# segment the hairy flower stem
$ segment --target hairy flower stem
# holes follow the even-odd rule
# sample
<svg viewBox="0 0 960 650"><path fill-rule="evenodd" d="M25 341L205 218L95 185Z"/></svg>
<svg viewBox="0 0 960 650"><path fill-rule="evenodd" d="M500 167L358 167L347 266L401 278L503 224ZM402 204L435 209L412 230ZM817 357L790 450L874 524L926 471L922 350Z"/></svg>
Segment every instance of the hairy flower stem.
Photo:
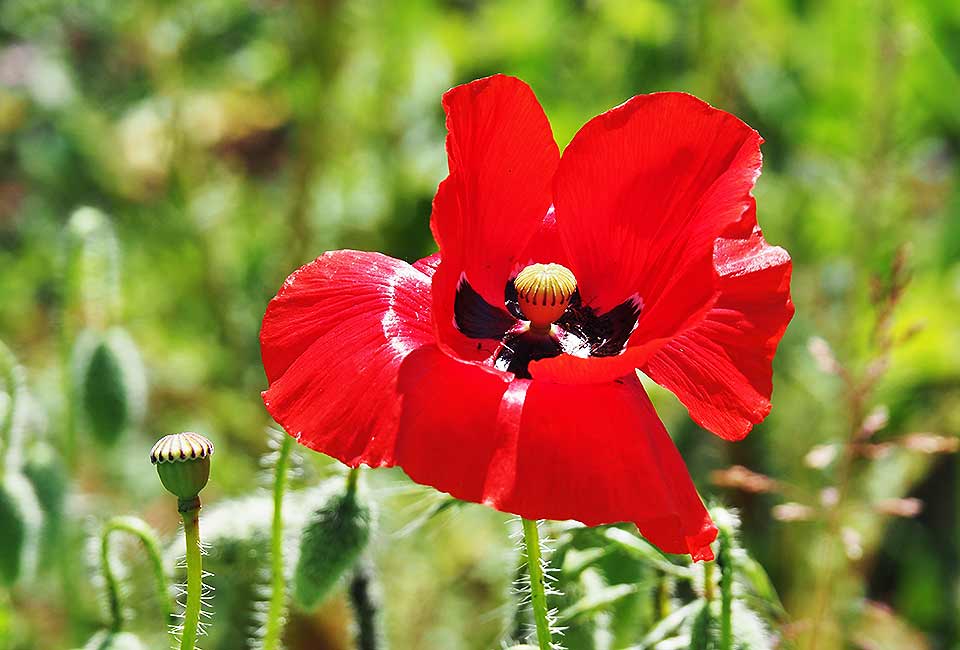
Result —
<svg viewBox="0 0 960 650"><path fill-rule="evenodd" d="M704 599L711 603L715 597L715 574L716 562L712 561L706 561L704 564Z"/></svg>
<svg viewBox="0 0 960 650"><path fill-rule="evenodd" d="M731 534L729 530L721 527L719 535L719 548L717 560L721 572L720 579L721 606L720 629L720 645L719 650L732 650L733 646L732 614L733 594L733 576L734 570L731 544L732 546Z"/></svg>
<svg viewBox="0 0 960 650"><path fill-rule="evenodd" d="M657 591L657 610L658 620L662 620L671 614L671 595L673 578L667 574L663 574L659 576Z"/></svg>
<svg viewBox="0 0 960 650"><path fill-rule="evenodd" d="M541 551L538 526L537 521L522 519L531 593L531 599L538 642L540 650L550 650L552 643L548 614L544 576L541 561Z"/></svg>
<svg viewBox="0 0 960 650"><path fill-rule="evenodd" d="M360 470L357 468L351 468L347 474L346 485L346 495L353 495L356 491L358 483Z"/></svg>
<svg viewBox="0 0 960 650"><path fill-rule="evenodd" d="M196 506L181 510L186 546L186 569L187 573L186 602L180 650L194 650L198 631L201 608L202 584L202 558L199 534L199 499L195 499Z"/></svg>
<svg viewBox="0 0 960 650"><path fill-rule="evenodd" d="M374 583L376 578L374 572L369 563L361 560L355 568L349 584L349 598L354 611L356 627L356 650L380 650L382 645L379 630L379 604Z"/></svg>
<svg viewBox="0 0 960 650"><path fill-rule="evenodd" d="M279 647L283 618L283 612L286 595L286 580L283 556L283 501L287 483L287 472L293 439L290 435L283 435L278 453L275 469L273 492L274 507L271 537L271 597L268 610L263 646L263 650L274 650Z"/></svg>
<svg viewBox="0 0 960 650"><path fill-rule="evenodd" d="M142 543L148 555L154 575L158 601L163 608L165 625L169 625L173 615L173 608L159 544L153 532L145 522L133 517L116 517L107 522L101 535L101 560L111 618L111 630L118 631L123 627L123 615L120 600L120 591L118 581L110 561L110 543L114 533L123 532L137 537Z"/></svg>

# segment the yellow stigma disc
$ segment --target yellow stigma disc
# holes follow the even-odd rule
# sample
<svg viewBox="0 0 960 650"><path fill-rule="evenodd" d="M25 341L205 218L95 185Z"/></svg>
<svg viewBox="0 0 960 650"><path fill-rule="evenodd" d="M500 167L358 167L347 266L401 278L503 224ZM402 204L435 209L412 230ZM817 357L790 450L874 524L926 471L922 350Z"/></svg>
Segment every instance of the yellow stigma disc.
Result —
<svg viewBox="0 0 960 650"><path fill-rule="evenodd" d="M525 317L530 321L532 329L547 330L564 313L577 286L575 277L571 271L562 265L554 263L544 264L537 263L526 267L515 277L514 284L518 297L519 306Z"/></svg>

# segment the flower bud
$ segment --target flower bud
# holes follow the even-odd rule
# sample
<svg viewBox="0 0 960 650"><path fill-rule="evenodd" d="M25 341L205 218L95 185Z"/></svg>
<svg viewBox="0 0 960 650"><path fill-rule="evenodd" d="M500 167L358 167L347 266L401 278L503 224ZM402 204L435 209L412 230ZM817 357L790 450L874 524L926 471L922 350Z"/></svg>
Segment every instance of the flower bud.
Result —
<svg viewBox="0 0 960 650"><path fill-rule="evenodd" d="M74 365L80 403L86 423L94 437L102 444L113 445L130 426L135 424L142 414L145 400L146 382L142 361L137 347L126 331L121 328L113 328L102 335L92 331L83 332L77 341L74 352Z"/></svg>
<svg viewBox="0 0 960 650"><path fill-rule="evenodd" d="M0 483L0 529L3 533L0 537L0 584L8 587L13 585L20 576L26 535L26 524L21 507L14 495L5 483Z"/></svg>
<svg viewBox="0 0 960 650"><path fill-rule="evenodd" d="M704 601L693 618L690 628L690 648L713 650L719 648L720 628L717 611L719 603L715 601Z"/></svg>
<svg viewBox="0 0 960 650"><path fill-rule="evenodd" d="M158 474L165 488L179 498L181 511L199 507L198 495L208 482L210 471L210 457L214 450L212 443L204 436L191 432L184 432L163 437L153 447L150 454L151 462L157 466Z"/></svg>
<svg viewBox="0 0 960 650"><path fill-rule="evenodd" d="M301 534L299 557L294 574L293 595L297 602L306 609L312 609L319 604L344 572L354 564L370 539L371 513L367 505L359 501L355 489L349 489L344 493L333 495L309 516Z"/></svg>
<svg viewBox="0 0 960 650"><path fill-rule="evenodd" d="M113 632L104 630L95 634L87 643L82 650L146 650L146 646L136 635L126 632Z"/></svg>
<svg viewBox="0 0 960 650"><path fill-rule="evenodd" d="M41 554L45 558L54 558L58 552L58 546L63 529L64 506L68 490L67 473L57 452L49 443L42 441L34 441L25 453L22 472L32 488L43 514L43 525L39 540Z"/></svg>

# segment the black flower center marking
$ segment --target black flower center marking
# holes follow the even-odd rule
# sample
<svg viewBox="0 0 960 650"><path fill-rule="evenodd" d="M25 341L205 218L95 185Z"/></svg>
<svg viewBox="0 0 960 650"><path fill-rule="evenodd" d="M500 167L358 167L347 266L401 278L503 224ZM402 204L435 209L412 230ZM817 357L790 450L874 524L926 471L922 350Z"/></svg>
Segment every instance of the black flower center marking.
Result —
<svg viewBox="0 0 960 650"><path fill-rule="evenodd" d="M456 327L469 338L495 340L498 345L490 360L497 368L511 372L522 378L530 378L529 362L567 353L579 357L603 357L621 354L639 319L643 304L639 296L632 296L622 303L603 314L597 314L593 308L583 304L574 276L569 270L558 264L534 264L525 268L505 284L504 308L491 305L470 284L465 274L461 275L455 296L454 317Z"/></svg>

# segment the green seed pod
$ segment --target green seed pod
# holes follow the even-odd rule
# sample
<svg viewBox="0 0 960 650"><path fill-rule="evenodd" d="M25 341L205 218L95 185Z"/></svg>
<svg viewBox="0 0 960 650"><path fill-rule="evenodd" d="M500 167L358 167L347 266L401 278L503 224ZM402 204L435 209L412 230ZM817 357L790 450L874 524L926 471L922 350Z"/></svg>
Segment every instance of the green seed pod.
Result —
<svg viewBox="0 0 960 650"><path fill-rule="evenodd" d="M153 447L150 454L151 462L157 466L158 474L165 488L180 499L181 510L191 502L197 502L193 507L199 507L198 495L208 482L210 471L210 457L215 449L209 439L197 433L186 432L164 436Z"/></svg>
<svg viewBox="0 0 960 650"><path fill-rule="evenodd" d="M367 505L359 501L355 489L348 489L346 493L332 495L309 516L301 534L300 553L294 573L293 595L298 604L307 609L313 609L321 602L344 572L354 564L365 547L370 537L371 513Z"/></svg>
<svg viewBox="0 0 960 650"><path fill-rule="evenodd" d="M82 650L146 650L146 646L136 635L126 632L112 632L107 630L103 630L95 634L87 643Z"/></svg>
<svg viewBox="0 0 960 650"><path fill-rule="evenodd" d="M693 618L690 630L690 650L719 650L720 646L719 640L720 636L720 631L718 617L714 606L715 602L703 601L703 605Z"/></svg>
<svg viewBox="0 0 960 650"><path fill-rule="evenodd" d="M35 569L37 537L43 521L39 503L30 483L19 473L8 470L0 485L0 565L0 585L11 586L25 574L29 575Z"/></svg>
<svg viewBox="0 0 960 650"><path fill-rule="evenodd" d="M0 529L3 533L0 537L0 583L8 587L13 585L20 576L22 560L26 534L26 524L19 504L5 484L0 484Z"/></svg>
<svg viewBox="0 0 960 650"><path fill-rule="evenodd" d="M125 431L139 420L143 412L146 389L145 373L140 355L135 344L123 328L113 328L102 335L87 330L78 337L74 352L75 373L79 399L86 422L95 438L103 444L110 445L115 444Z"/></svg>
<svg viewBox="0 0 960 650"><path fill-rule="evenodd" d="M26 452L22 472L30 483L44 514L44 524L40 541L41 553L45 558L52 558L60 540L64 510L64 504L68 488L67 475L61 460L52 446L46 442L38 441L29 446Z"/></svg>

